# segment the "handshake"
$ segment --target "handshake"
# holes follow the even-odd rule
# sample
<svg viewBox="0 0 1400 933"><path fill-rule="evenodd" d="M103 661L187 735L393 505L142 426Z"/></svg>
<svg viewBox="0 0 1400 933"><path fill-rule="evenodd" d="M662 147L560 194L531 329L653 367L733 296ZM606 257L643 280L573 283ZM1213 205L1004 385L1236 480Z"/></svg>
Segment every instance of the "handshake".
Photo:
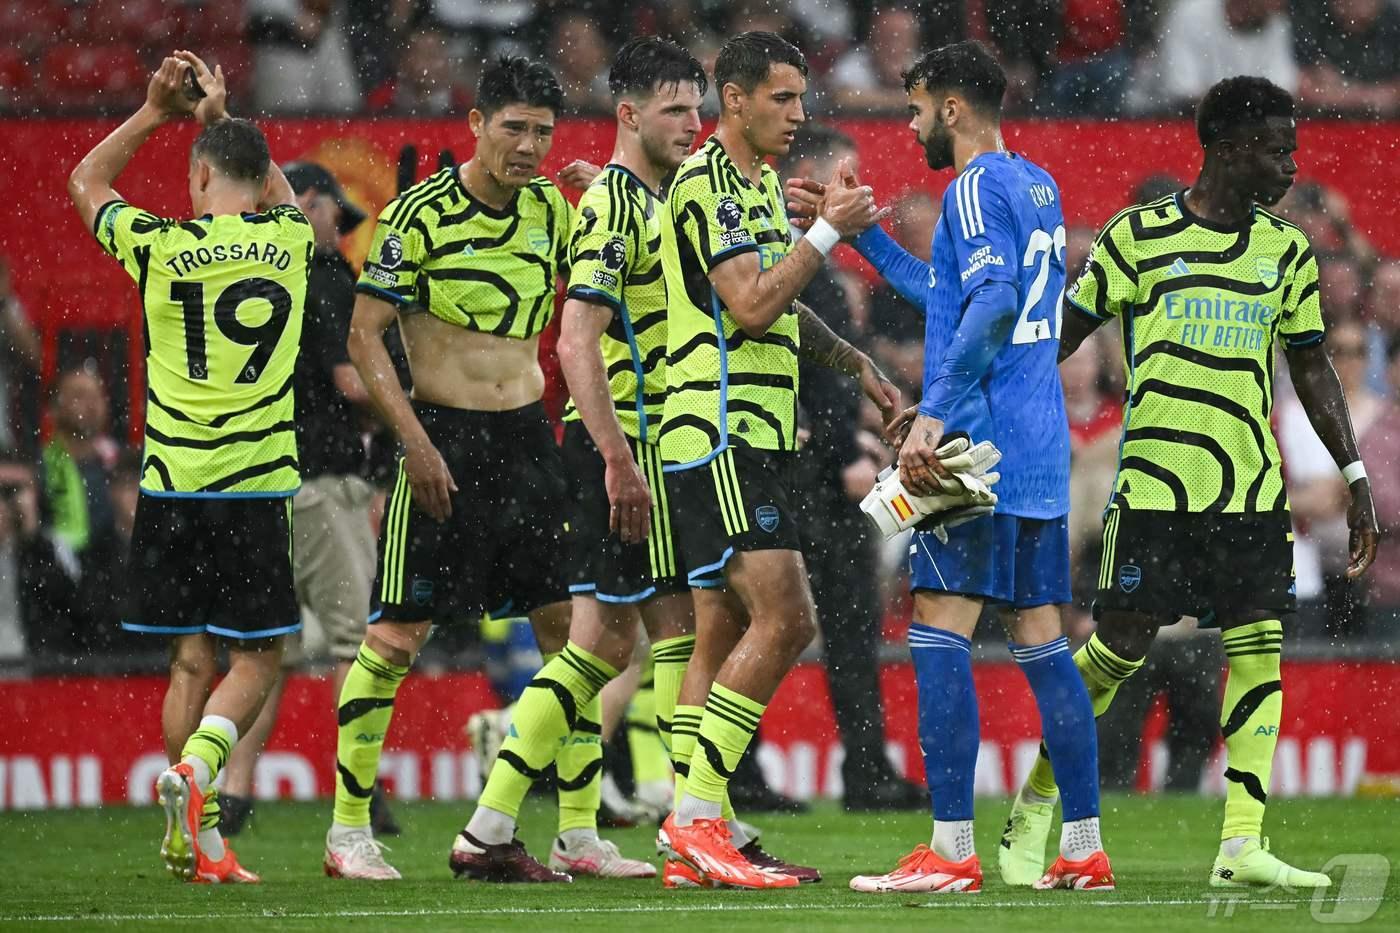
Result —
<svg viewBox="0 0 1400 933"><path fill-rule="evenodd" d="M989 472L1001 459L1000 451L988 440L974 445L965 434L946 441L934 454L949 476L939 478L941 492L926 496L916 496L906 490L895 467L891 467L882 472L876 485L861 503L861 508L885 538L889 538L928 519L935 520L931 529L941 542L947 542L946 530L994 511L998 496L990 489L1000 478L999 473Z"/></svg>

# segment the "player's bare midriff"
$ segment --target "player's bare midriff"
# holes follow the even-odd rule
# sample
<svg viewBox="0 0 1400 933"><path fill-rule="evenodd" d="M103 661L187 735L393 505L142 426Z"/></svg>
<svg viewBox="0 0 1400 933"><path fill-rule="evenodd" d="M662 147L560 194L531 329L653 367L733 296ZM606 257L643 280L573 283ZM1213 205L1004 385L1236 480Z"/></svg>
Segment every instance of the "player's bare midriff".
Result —
<svg viewBox="0 0 1400 933"><path fill-rule="evenodd" d="M538 336L520 339L467 330L426 313L399 315L401 333L409 359L414 385L412 396L415 400L446 407L483 411L506 411L526 406L541 399L546 381L538 362Z"/></svg>

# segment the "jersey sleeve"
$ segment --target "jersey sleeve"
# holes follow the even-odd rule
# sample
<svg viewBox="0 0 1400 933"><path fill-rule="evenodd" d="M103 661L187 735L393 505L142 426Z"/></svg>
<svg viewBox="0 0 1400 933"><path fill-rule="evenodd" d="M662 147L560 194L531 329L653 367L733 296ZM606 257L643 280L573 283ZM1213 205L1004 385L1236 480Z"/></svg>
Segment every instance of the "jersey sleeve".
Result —
<svg viewBox="0 0 1400 933"><path fill-rule="evenodd" d="M1305 246L1293 269L1292 278L1287 287L1281 310L1282 318L1279 325L1279 331L1287 348L1294 349L1321 344L1324 338L1324 325L1321 312L1317 260L1310 247Z"/></svg>
<svg viewBox="0 0 1400 933"><path fill-rule="evenodd" d="M1066 293L1066 300L1070 307L1096 321L1102 322L1117 316L1130 309L1137 292L1138 278L1133 258L1130 226L1125 222L1112 222L1099 233L1082 274Z"/></svg>
<svg viewBox="0 0 1400 933"><path fill-rule="evenodd" d="M707 274L722 262L741 254L758 250L758 245L738 198L718 189L707 172L696 172L689 177L678 180L669 197L673 217Z"/></svg>
<svg viewBox="0 0 1400 933"><path fill-rule="evenodd" d="M1003 282L1015 285L1018 279L1019 253L1016 243L1016 225L1014 211L997 178L981 166L973 166L958 177L945 193L944 204L964 300L987 282Z"/></svg>
<svg viewBox="0 0 1400 933"><path fill-rule="evenodd" d="M628 215L625 195L608 177L590 188L581 200L567 255L569 274L566 297L607 306L618 312L622 307L624 283L638 252L634 238L628 235Z"/></svg>
<svg viewBox="0 0 1400 933"><path fill-rule="evenodd" d="M419 271L427 256L427 248L422 231L413 221L413 213L401 210L400 199L395 198L381 212L355 291L365 293L400 306L414 303L416 296L416 284Z"/></svg>
<svg viewBox="0 0 1400 933"><path fill-rule="evenodd" d="M141 265L137 258L137 250L152 248L175 222L157 216L119 199L105 205L99 210L94 223L94 233L103 250L120 262L133 279L139 279Z"/></svg>

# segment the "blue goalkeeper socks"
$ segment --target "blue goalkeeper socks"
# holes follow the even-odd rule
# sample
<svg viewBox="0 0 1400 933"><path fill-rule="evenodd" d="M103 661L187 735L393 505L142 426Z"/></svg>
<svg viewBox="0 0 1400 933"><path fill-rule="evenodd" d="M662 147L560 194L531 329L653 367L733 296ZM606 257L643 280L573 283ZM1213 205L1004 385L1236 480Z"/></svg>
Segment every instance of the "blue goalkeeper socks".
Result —
<svg viewBox="0 0 1400 933"><path fill-rule="evenodd" d="M1034 646L1010 645L1011 652L1030 684L1040 715L1043 739L1062 796L1063 818L1066 823L1099 815L1099 778L1096 729L1093 707L1083 680L1069 651L1067 638L1062 637L1046 644Z"/></svg>
<svg viewBox="0 0 1400 933"><path fill-rule="evenodd" d="M979 740L978 708L970 660L970 640L954 633L913 623L909 630L909 641L917 685L919 734L934 817L939 822L972 820L974 779ZM1071 672L1077 677L1077 670L1070 664Z"/></svg>

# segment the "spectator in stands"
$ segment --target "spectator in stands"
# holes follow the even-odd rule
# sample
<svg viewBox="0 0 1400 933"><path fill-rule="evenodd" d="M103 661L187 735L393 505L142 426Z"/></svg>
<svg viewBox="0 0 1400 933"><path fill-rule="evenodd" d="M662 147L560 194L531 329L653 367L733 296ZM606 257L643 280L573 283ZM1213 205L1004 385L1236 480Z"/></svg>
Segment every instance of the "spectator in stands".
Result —
<svg viewBox="0 0 1400 933"><path fill-rule="evenodd" d="M1275 208L1283 216L1303 229L1313 249L1321 256L1347 255L1365 265L1375 260L1375 251L1367 239L1350 221L1350 205L1342 194L1315 181L1304 181L1294 185Z"/></svg>
<svg viewBox="0 0 1400 933"><path fill-rule="evenodd" d="M1350 497L1338 467L1317 437L1300 403L1290 395L1279 404L1278 439L1288 486L1295 531L1295 564L1300 602L1321 596L1326 613L1326 625L1331 632L1356 632L1360 626L1358 608L1364 584L1354 586L1344 577L1349 551L1346 515ZM1361 323L1351 320L1330 327L1326 345L1345 393L1358 443L1364 440L1385 409L1385 400L1366 383L1367 335Z"/></svg>
<svg viewBox="0 0 1400 933"><path fill-rule="evenodd" d="M856 45L840 58L828 77L835 106L872 111L904 111L908 104L902 73L912 65L919 52L920 22L911 10L900 6L890 5L877 8L872 21L869 36L865 43Z"/></svg>
<svg viewBox="0 0 1400 933"><path fill-rule="evenodd" d="M1389 342L1400 333L1400 260L1387 258L1379 262L1373 270L1365 304L1365 319L1368 337L1368 383L1373 390L1382 395L1392 395L1392 385L1387 375Z"/></svg>
<svg viewBox="0 0 1400 933"><path fill-rule="evenodd" d="M1393 116L1400 110L1400 12L1389 0L1323 0L1319 2L1295 4L1295 50L1301 69L1299 91L1302 102L1334 114Z"/></svg>
<svg viewBox="0 0 1400 933"><path fill-rule="evenodd" d="M806 490L800 514L806 558L821 631L833 705L845 752L842 768L845 807L851 810L913 809L926 805L925 793L896 775L885 754L884 716L880 696L877 649L880 641L881 617L876 568L876 541L857 505L875 484L879 470L888 463L877 437L869 435L860 425L862 395L854 384L829 368L803 363L800 374L800 407L812 437L799 453L800 486ZM856 169L857 149L849 136L819 123L804 126L778 169L783 177L829 178L840 161L849 160ZM839 271L828 262L799 296L840 336L857 345L862 343Z"/></svg>
<svg viewBox="0 0 1400 933"><path fill-rule="evenodd" d="M1117 116L1121 111L1128 78L1131 72L1133 46L1132 13L1151 4L1126 0L1064 0L1059 3L1058 40L1055 45L1045 93L1036 100L1040 109L1061 114L1082 114L1105 117Z"/></svg>
<svg viewBox="0 0 1400 933"><path fill-rule="evenodd" d="M1163 95L1158 104L1185 112L1192 111L1204 92L1217 81L1238 74L1260 75L1291 92L1297 87L1297 66L1293 58L1292 31L1284 0L1177 0L1164 17L1157 57L1148 80Z"/></svg>
<svg viewBox="0 0 1400 933"><path fill-rule="evenodd" d="M920 310L913 307L881 278L872 293L870 317L870 343L874 358L907 396L916 399L922 391L923 378L924 319ZM940 202L924 189L911 189L899 197L894 206L891 228L892 235L909 252L927 262L930 256L933 234L940 217Z"/></svg>
<svg viewBox="0 0 1400 933"><path fill-rule="evenodd" d="M39 505L33 468L27 463L4 458L0 463L0 660L16 660L26 655L26 642L21 614L21 580L20 563L25 544L37 536L39 529Z"/></svg>
<svg viewBox="0 0 1400 933"><path fill-rule="evenodd" d="M1360 440L1360 452L1370 474L1376 502L1377 516L1382 528L1389 531L1400 528L1400 333L1392 333L1387 346L1388 374L1391 392L1365 438ZM1392 643L1400 626L1400 550L1393 546L1378 548L1377 564L1367 581L1369 599L1367 632L1373 637Z"/></svg>
<svg viewBox="0 0 1400 933"><path fill-rule="evenodd" d="M52 383L50 416L54 434L42 450L38 483L40 526L36 535L27 541L22 569L26 637L32 651L50 658L70 659L100 652L117 638L119 618L110 614L120 585L120 562L125 542L121 541L110 489L119 449L107 433L109 405L102 382L87 369L79 368L61 372Z"/></svg>
<svg viewBox="0 0 1400 933"><path fill-rule="evenodd" d="M1325 296L1329 327L1341 323L1360 323L1365 295L1365 279L1360 263L1346 254L1319 257L1319 287L1321 294Z"/></svg>
<svg viewBox="0 0 1400 933"><path fill-rule="evenodd" d="M1110 393L1105 375L1107 369L1118 362L1107 357L1111 343L1096 333L1082 350L1062 362L1060 368L1065 404L1070 428L1072 465L1070 491L1070 564L1079 570L1085 585L1075 587L1075 592L1091 592L1097 569L1097 553L1102 531L1101 515L1107 503L1116 471L1122 419L1121 399Z"/></svg>
<svg viewBox="0 0 1400 933"><path fill-rule="evenodd" d="M566 112L581 113L611 112L613 101L608 85L609 62L612 54L597 23L592 16L579 10L563 13L554 19L547 54L558 80L564 91Z"/></svg>
<svg viewBox="0 0 1400 933"><path fill-rule="evenodd" d="M436 24L427 21L411 30L405 39L394 78L374 90L368 99L370 110L383 110L410 116L427 116L464 115L471 109L474 78L453 62L450 56L446 36Z"/></svg>
<svg viewBox="0 0 1400 933"><path fill-rule="evenodd" d="M344 31L345 3L334 0L248 0L248 41L253 45L255 62L254 91L258 109L270 112L349 112L359 110L363 99Z"/></svg>
<svg viewBox="0 0 1400 933"><path fill-rule="evenodd" d="M1120 112L1135 54L1149 41L1155 12L1155 0L1006 0L985 6L988 31L1004 59L1010 83L1010 104L1025 106L1033 101L1038 109L1054 113L1114 116Z"/></svg>
<svg viewBox="0 0 1400 933"><path fill-rule="evenodd" d="M1092 251L1097 232L1094 227L1081 224L1072 224L1067 228L1065 257L1066 281L1076 281L1079 274L1083 269Z"/></svg>
<svg viewBox="0 0 1400 933"><path fill-rule="evenodd" d="M35 425L21 418L13 400L20 391L23 382L32 381L37 375L42 356L40 338L13 289L9 263L0 255L0 452L31 451Z"/></svg>

